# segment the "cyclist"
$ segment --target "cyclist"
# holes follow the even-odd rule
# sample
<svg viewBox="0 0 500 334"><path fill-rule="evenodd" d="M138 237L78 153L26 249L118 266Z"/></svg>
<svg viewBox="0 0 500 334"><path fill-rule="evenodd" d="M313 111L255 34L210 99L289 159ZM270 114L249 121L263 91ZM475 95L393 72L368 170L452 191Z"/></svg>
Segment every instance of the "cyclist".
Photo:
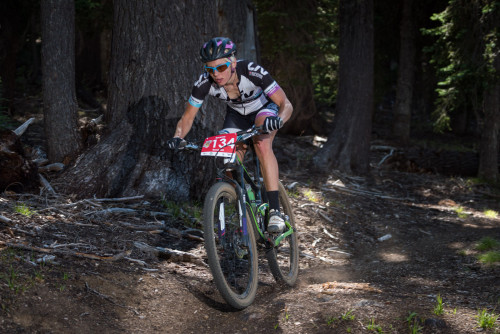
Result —
<svg viewBox="0 0 500 334"><path fill-rule="evenodd" d="M190 130L195 117L204 100L207 95L218 97L227 103L226 115L222 130L218 133L231 133L249 128L253 125L262 126L266 133L254 137L253 140L257 155L260 161L270 209L268 228L269 233L278 233L284 230L285 225L284 220L280 211L278 191L279 173L278 164L272 148L272 143L276 133L291 116L293 108L284 91L264 68L253 62L246 60L236 60L236 53L237 49L234 42L225 37L217 37L210 40L201 47L200 54L205 71L194 84L191 95L181 118L177 124L174 136L168 143L170 149L179 149L184 138Z"/></svg>

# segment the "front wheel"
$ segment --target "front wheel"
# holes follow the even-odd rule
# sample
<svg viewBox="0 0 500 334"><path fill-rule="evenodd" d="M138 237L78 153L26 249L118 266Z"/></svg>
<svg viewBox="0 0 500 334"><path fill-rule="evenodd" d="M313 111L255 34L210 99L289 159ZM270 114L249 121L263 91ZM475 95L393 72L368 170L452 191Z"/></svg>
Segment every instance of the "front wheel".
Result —
<svg viewBox="0 0 500 334"><path fill-rule="evenodd" d="M286 283L287 285L292 286L295 284L298 274L299 268L299 259L298 240L296 231L281 241L280 245L269 249L266 253L270 269L275 279ZM281 182L279 182L279 199L282 213L289 217L289 223L295 230L295 221L291 205L290 203L285 189Z"/></svg>
<svg viewBox="0 0 500 334"><path fill-rule="evenodd" d="M241 215L242 211L234 188L230 183L218 182L211 187L205 199L204 208L204 230L205 246L209 265L217 288L226 302L235 308L242 309L250 305L255 297L258 284L258 261L256 243L252 227L246 229L246 236L240 224ZM247 224L251 224L251 222L247 220Z"/></svg>

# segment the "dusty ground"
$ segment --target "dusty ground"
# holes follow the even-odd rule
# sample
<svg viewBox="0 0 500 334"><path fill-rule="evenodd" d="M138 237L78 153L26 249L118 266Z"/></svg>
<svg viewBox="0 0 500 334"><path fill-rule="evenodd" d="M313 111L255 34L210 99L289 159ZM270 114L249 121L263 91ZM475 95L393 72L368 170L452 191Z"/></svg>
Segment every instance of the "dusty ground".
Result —
<svg viewBox="0 0 500 334"><path fill-rule="evenodd" d="M367 178L349 177L334 172L326 176L312 175L302 168L314 149L311 138L293 140L282 138L278 141L284 152L279 156L284 184L291 187L290 193L298 226L301 254L299 279L294 289L274 283L262 256L259 291L255 303L243 311L232 311L219 297L205 262L203 244L197 231L200 226L199 211L187 205L180 211L174 205L167 208L158 201L139 199L124 201L104 202L97 199L77 200L49 195L45 191L41 196L0 193L0 215L10 218L10 222L0 222L0 333L359 333L412 333L408 320L413 313L413 333L476 333L478 309L500 314L500 266L485 266L477 260L476 244L483 237L490 236L500 240L500 219L485 216L485 209L500 211L500 205L496 199L483 193L492 191L488 187L473 185L463 178L447 178L432 174L411 174L377 166L384 153L374 154L372 174ZM182 257L147 251L145 245L186 252ZM438 294L443 299L443 315L434 314ZM15 211L22 204L30 210L22 214ZM495 328L484 332L500 332L498 320ZM128 209L111 212L108 208ZM390 235L386 241L378 239Z"/></svg>

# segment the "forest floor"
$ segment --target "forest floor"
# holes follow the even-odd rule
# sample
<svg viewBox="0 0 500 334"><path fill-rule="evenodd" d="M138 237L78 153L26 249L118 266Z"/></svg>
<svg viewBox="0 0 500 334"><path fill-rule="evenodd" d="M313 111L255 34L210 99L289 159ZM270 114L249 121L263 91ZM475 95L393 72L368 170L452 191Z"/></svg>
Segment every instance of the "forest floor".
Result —
<svg viewBox="0 0 500 334"><path fill-rule="evenodd" d="M474 333L480 330L478 312L486 310L483 316L500 314L500 266L481 263L477 257L487 251L477 249L484 237L500 238L500 219L493 212L500 212L500 204L490 188L459 177L447 177L430 173L410 173L392 169L382 162L385 152L373 152L371 174L365 177L351 177L334 171L328 175L314 175L305 169L307 161L317 148L312 137L296 138L279 137L276 142L283 183L289 188L297 225L301 252L299 279L293 288L276 284L267 268L266 260L261 256L260 283L256 301L245 310L236 311L227 306L218 294L208 268L200 235L200 208L193 205L166 205L159 199L147 201L141 198L105 200L92 198L83 200L61 195L0 193L0 214L9 220L0 221L0 333L405 333ZM186 252L180 256L151 252L147 246L164 248ZM486 333L500 333L500 322L496 322ZM53 187L58 190L57 178L50 178Z"/></svg>

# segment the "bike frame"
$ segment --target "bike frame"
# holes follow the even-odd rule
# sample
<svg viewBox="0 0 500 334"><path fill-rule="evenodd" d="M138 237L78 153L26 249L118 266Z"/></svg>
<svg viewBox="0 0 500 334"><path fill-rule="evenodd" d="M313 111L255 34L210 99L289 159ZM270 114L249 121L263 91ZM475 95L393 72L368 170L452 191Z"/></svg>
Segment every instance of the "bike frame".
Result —
<svg viewBox="0 0 500 334"><path fill-rule="evenodd" d="M268 203L263 201L262 188L262 183L260 173L260 163L258 158L252 141L250 140L247 144L252 154L252 162L255 167L255 175L252 177L242 161L236 153L236 164L226 165L218 170L218 176L217 180L220 182L226 182L234 184L237 194L241 216L240 223L246 243L248 234L247 230L248 224L246 217L247 210L249 210L251 222L256 228L262 243L263 241L268 248L278 246L282 240L294 232L293 228L289 222L289 218L286 217L285 222L287 230L276 237L274 237L263 231L265 226L264 220L267 215L268 207ZM237 143L246 141L241 139L242 135L238 135ZM233 179L225 174L229 171L233 174ZM262 220L259 222L259 213ZM249 189L245 186L250 185Z"/></svg>

